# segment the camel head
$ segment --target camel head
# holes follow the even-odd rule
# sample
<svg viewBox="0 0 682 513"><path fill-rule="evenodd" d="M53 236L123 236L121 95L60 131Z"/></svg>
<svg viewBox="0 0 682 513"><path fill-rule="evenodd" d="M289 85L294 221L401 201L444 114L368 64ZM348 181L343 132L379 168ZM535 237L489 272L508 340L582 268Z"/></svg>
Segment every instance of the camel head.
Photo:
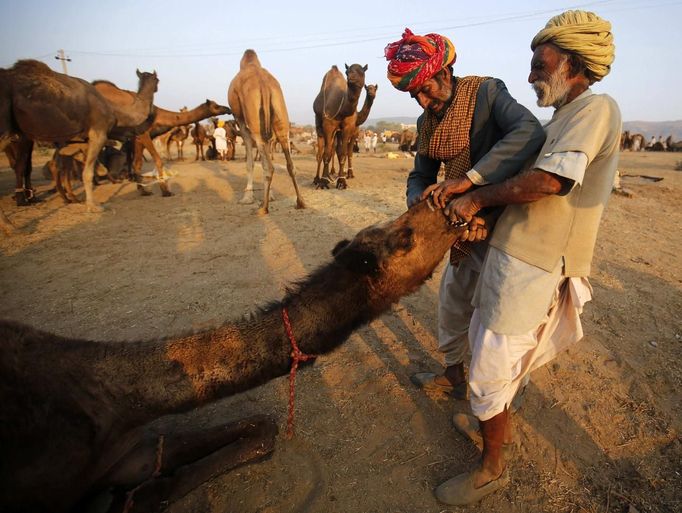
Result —
<svg viewBox="0 0 682 513"><path fill-rule="evenodd" d="M207 106L208 110L212 116L218 116L226 114L230 115L233 113L229 107L217 104L216 102L208 99L206 99L205 105Z"/></svg>
<svg viewBox="0 0 682 513"><path fill-rule="evenodd" d="M138 92L142 92L143 90L148 88L154 92L158 92L158 83L159 81L155 69L152 73L146 72L140 72L138 68L135 70L139 80L138 85Z"/></svg>
<svg viewBox="0 0 682 513"><path fill-rule="evenodd" d="M375 98L378 88L378 84L373 84L375 85L368 84L370 85L365 85L365 90L368 97Z"/></svg>
<svg viewBox="0 0 682 513"><path fill-rule="evenodd" d="M349 67L346 63L345 66L348 85L349 84L360 88L365 86L365 73L368 68L368 65L362 66L358 64L353 64Z"/></svg>
<svg viewBox="0 0 682 513"><path fill-rule="evenodd" d="M240 69L244 69L246 67L251 65L255 65L261 68L261 65L256 53L253 49L247 49L244 53L242 58L240 62Z"/></svg>
<svg viewBox="0 0 682 513"><path fill-rule="evenodd" d="M396 302L400 297L413 292L430 276L445 254L465 228L456 228L451 226L442 210L432 208L423 200L395 220L370 226L360 231L351 241L345 240L338 243L332 252L336 262L346 269L369 281L368 287L376 297L383 301Z"/></svg>

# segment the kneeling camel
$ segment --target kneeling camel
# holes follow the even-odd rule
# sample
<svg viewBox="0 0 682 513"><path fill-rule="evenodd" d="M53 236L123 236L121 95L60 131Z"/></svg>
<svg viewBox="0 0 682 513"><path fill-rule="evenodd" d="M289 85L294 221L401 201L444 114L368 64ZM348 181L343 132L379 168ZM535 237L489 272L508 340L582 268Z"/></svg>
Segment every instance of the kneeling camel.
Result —
<svg viewBox="0 0 682 513"><path fill-rule="evenodd" d="M189 410L259 385L287 373L292 365L294 338L303 354L325 354L342 344L354 330L382 314L402 297L417 290L433 271L453 242L460 236L464 228L453 228L441 211L434 211L422 202L393 221L363 229L352 240L339 242L333 250L334 258L289 290L281 301L271 303L253 315L210 330L179 337L132 342L93 341L61 337L14 322L0 321L0 448L0 503L4 512L64 512L85 510L89 499L103 490L112 490L114 497L110 511L122 511L127 500L125 511L158 511L162 505L174 502L205 481L248 460L263 456L273 450L276 428L271 420L261 416L220 428L162 433L150 430L149 424L159 417Z"/></svg>

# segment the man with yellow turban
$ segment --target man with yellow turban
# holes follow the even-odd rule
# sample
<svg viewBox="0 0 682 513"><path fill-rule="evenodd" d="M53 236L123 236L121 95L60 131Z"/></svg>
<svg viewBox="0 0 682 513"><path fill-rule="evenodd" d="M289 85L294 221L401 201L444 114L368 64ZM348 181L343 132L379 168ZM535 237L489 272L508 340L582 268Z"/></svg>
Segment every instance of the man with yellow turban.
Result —
<svg viewBox="0 0 682 513"><path fill-rule="evenodd" d="M217 120L217 126L213 132L213 136L215 143L215 145L219 160L225 160L227 152L227 142L226 131L224 127L226 123L222 120Z"/></svg>
<svg viewBox="0 0 682 513"><path fill-rule="evenodd" d="M402 39L386 46L385 55L388 61L388 78L397 89L408 92L425 111L418 119L418 148L413 169L407 178L407 203L409 207L427 196L436 188L438 173L443 163L446 177L433 202L446 194L462 193L476 186L499 182L519 172L524 162L537 153L544 140L542 128L536 118L510 95L502 81L494 78L473 76L458 77L452 76L456 53L453 43L446 37L438 34L416 35L406 28ZM467 333L472 310L471 301L487 246L483 239L490 227L477 218L451 252L451 258L443 273L440 286L438 316L438 349L444 354L445 368L442 373L420 372L410 377L421 388L447 393L453 398L466 400L467 392L464 364L468 349Z"/></svg>
<svg viewBox="0 0 682 513"><path fill-rule="evenodd" d="M592 292L588 279L599 223L611 190L618 161L621 127L620 109L609 95L592 93L589 86L607 76L615 57L610 23L590 12L568 11L552 18L530 43L533 51L529 80L536 93L539 106L552 106L556 110L545 128L546 140L537 158L527 169L501 183L475 189L453 199L448 193L439 204L453 221L470 222L481 208L507 205L496 225L474 295L474 310L468 330L472 355L469 370L470 403L474 416L456 415L453 420L458 430L483 446L482 460L473 470L450 479L436 489L436 498L448 504L459 505L472 503L507 484L510 479L506 459L513 451L510 408L513 397L527 375L582 338L581 313Z"/></svg>

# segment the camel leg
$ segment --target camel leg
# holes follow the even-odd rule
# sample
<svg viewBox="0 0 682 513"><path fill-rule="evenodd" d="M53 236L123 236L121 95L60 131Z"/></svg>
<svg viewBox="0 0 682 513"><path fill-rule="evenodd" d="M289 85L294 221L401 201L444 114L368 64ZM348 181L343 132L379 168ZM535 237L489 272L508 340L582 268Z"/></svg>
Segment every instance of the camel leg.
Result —
<svg viewBox="0 0 682 513"><path fill-rule="evenodd" d="M274 174L274 166L272 160L272 156L268 147L268 143L257 143L261 156L261 163L263 171L263 184L264 188L263 197L263 202L259 210L259 214L269 214L269 202L271 199L271 185Z"/></svg>
<svg viewBox="0 0 682 513"><path fill-rule="evenodd" d="M323 174L317 186L318 189L328 189L333 180L329 173L330 162L334 155L335 143L335 132L331 130L325 130L324 139L323 166Z"/></svg>
<svg viewBox="0 0 682 513"><path fill-rule="evenodd" d="M317 140L317 147L316 154L317 166L316 175L314 181L313 180L314 185L318 185L320 182L320 175L322 164L324 149L324 137L318 135Z"/></svg>
<svg viewBox="0 0 682 513"><path fill-rule="evenodd" d="M16 206L26 206L35 202L33 190L31 188L30 178L32 167L31 157L33 146L33 141L23 136L21 136L13 145L15 156L14 168L16 181L15 196Z"/></svg>
<svg viewBox="0 0 682 513"><path fill-rule="evenodd" d="M93 182L95 161L106 141L107 137L107 133L91 129L88 134L88 142L87 153L84 165L83 174L83 183L85 191L86 203L87 211L93 213L103 211L103 208L94 200L94 191Z"/></svg>
<svg viewBox="0 0 682 513"><path fill-rule="evenodd" d="M291 152L288 145L282 144L280 140L283 149L287 167L287 171L292 181L295 190L296 196L296 209L305 209L305 204L299 190L295 175L296 174L293 161L291 156Z"/></svg>
<svg viewBox="0 0 682 513"><path fill-rule="evenodd" d="M137 183L137 188L142 196L148 196L153 194L151 190L147 187L145 187L140 183L142 180L141 174L143 159L143 154L145 147L147 147L146 141L144 140L145 136L151 140L150 135L146 132L134 138L134 152L133 167L134 179ZM153 148L153 143L151 145Z"/></svg>
<svg viewBox="0 0 682 513"><path fill-rule="evenodd" d="M339 174L336 183L336 189L342 190L347 188L347 175L345 169L346 149L351 145L353 127L344 127L341 134L342 144L341 142L340 148L341 152L339 156Z"/></svg>
<svg viewBox="0 0 682 513"><path fill-rule="evenodd" d="M225 426L215 426L197 431L189 431L164 435L150 431L145 432L139 443L129 451L111 475L101 481L104 486L113 486L117 492L108 511L118 513L124 510L124 506L129 503L128 513L161 511L207 481L248 462L256 462L273 452L277 428L273 421L260 414ZM150 478L160 461L158 477Z"/></svg>
<svg viewBox="0 0 682 513"><path fill-rule="evenodd" d="M253 170L254 166L253 151L253 140L246 130L246 126L240 121L239 125L242 133L246 151L247 184L242 199L238 202L241 204L251 204L254 202L253 193Z"/></svg>
<svg viewBox="0 0 682 513"><path fill-rule="evenodd" d="M174 195L169 188L167 180L167 173L166 173L160 156L156 150L149 134L150 133L143 133L140 137L142 143L152 157L158 172L159 178L159 183L163 197L169 197Z"/></svg>
<svg viewBox="0 0 682 513"><path fill-rule="evenodd" d="M352 166L353 146L353 138L351 137L347 144L346 151L348 163L347 179L355 178L354 177Z"/></svg>

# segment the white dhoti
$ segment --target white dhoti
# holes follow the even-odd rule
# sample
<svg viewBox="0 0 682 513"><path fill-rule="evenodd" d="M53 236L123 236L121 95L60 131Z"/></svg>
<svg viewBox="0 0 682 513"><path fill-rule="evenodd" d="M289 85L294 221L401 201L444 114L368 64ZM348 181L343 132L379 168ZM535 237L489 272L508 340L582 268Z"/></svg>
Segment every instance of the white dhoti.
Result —
<svg viewBox="0 0 682 513"><path fill-rule="evenodd" d="M538 326L523 334L507 335L496 333L482 324L480 310L476 308L471 319L469 330L469 339L472 356L469 372L470 400L473 414L481 420L488 420L508 408L524 378L533 370L553 359L557 354L582 338L583 334L580 318L584 304L591 299L591 286L586 278L572 278L560 277L556 285L550 307L545 317ZM519 304L517 308L522 309L524 304Z"/></svg>
<svg viewBox="0 0 682 513"><path fill-rule="evenodd" d="M485 259L473 301L475 308L469 328L469 340L472 356L469 371L470 400L473 413L481 420L487 420L500 413L509 406L520 385L532 370L546 363L571 344L581 339L583 335L580 316L584 304L591 299L591 287L586 277L563 277L563 258L559 261L551 272L529 264L491 246Z"/></svg>

